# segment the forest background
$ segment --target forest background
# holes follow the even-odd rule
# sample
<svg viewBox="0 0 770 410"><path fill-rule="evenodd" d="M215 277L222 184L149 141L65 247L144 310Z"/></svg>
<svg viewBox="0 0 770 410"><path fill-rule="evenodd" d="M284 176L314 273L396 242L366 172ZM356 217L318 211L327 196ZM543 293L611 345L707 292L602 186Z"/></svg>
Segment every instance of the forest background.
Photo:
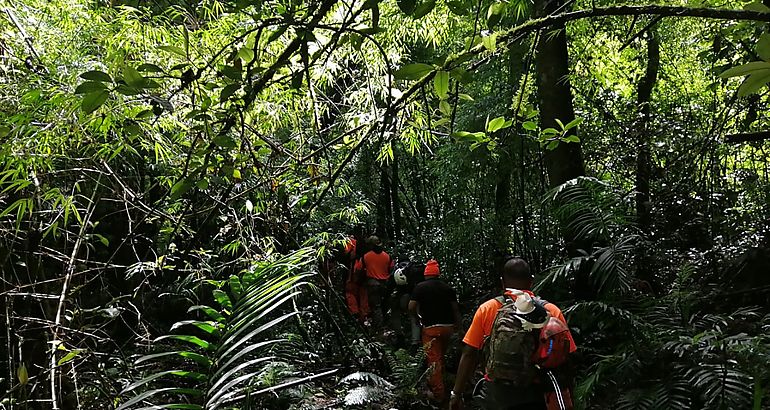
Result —
<svg viewBox="0 0 770 410"><path fill-rule="evenodd" d="M576 396L580 408L661 409L665 408L758 409L769 407L770 181L768 177L768 82L770 78L770 3L724 0L650 2L510 0L200 0L0 0L0 261L1 267L0 408L245 408L334 408L359 406L422 407L420 358L392 349L360 328L347 314L341 296L342 270L330 268L347 233L358 224L384 238L393 256L440 260L443 276L458 290L466 316L497 286L494 264L504 252L524 256L536 270L540 294L564 307L580 347Z"/></svg>

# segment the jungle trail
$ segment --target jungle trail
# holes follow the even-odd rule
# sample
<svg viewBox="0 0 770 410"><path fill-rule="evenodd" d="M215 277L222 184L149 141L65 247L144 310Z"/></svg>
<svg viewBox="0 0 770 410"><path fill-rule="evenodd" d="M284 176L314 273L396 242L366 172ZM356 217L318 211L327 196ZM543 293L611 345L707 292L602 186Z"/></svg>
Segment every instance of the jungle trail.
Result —
<svg viewBox="0 0 770 410"><path fill-rule="evenodd" d="M359 234L349 236L334 262L323 262L321 271L327 282L341 290L340 283L343 279L345 300L350 313L362 324L363 330L396 348L407 348L413 355L423 348L427 367L428 397L432 405L442 408L460 409L464 407L466 386L475 373L482 349L483 378L473 383L474 387L468 395L483 403L482 407L492 409L573 409L571 390L574 383L569 357L577 348L561 310L555 305L535 296L532 292L534 277L527 262L520 257L506 256L497 262L502 289L478 308L466 333L456 293L453 288L440 279L441 271L438 261L431 259L424 263L401 257L396 261L384 250L381 240L376 236L363 237ZM460 338L465 346L459 362L454 386L448 395L444 384L445 356L450 343Z"/></svg>

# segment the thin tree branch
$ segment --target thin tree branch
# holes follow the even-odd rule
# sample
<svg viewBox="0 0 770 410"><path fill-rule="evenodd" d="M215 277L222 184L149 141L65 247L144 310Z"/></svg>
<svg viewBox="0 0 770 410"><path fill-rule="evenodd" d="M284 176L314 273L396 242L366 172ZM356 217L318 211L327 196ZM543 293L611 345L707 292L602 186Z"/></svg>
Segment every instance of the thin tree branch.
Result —
<svg viewBox="0 0 770 410"><path fill-rule="evenodd" d="M732 143L738 143L751 142L762 141L770 139L770 131L761 131L757 132L742 133L734 134L730 134L725 136L725 142Z"/></svg>

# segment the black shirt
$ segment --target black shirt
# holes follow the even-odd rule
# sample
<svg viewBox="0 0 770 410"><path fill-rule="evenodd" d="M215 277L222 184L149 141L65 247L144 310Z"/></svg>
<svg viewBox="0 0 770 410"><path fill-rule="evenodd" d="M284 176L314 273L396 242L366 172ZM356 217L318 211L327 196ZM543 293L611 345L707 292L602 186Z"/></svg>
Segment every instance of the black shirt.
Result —
<svg viewBox="0 0 770 410"><path fill-rule="evenodd" d="M453 303L457 300L455 290L443 281L437 278L430 278L416 285L411 295L411 299L419 303L419 309L422 325L426 327L434 325L443 324L450 325L454 324Z"/></svg>

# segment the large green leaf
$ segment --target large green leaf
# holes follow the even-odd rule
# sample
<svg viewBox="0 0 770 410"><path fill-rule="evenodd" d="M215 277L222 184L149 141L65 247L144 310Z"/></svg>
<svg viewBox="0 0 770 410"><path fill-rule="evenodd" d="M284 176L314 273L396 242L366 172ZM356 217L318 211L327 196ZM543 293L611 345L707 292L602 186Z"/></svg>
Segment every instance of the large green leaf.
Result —
<svg viewBox="0 0 770 410"><path fill-rule="evenodd" d="M225 318L221 313L214 309L208 306L200 305L196 305L188 308L188 313L199 310L204 312L208 316L212 319L218 322L224 322Z"/></svg>
<svg viewBox="0 0 770 410"><path fill-rule="evenodd" d="M439 98L443 100L448 97L449 83L449 73L446 71L438 71L434 78L434 89Z"/></svg>
<svg viewBox="0 0 770 410"><path fill-rule="evenodd" d="M178 356L184 358L189 359L205 367L211 366L212 362L209 358L198 353L187 351L168 351L166 352L161 352L142 356L136 360L135 364L138 365L142 363L152 361L159 358L170 356Z"/></svg>
<svg viewBox="0 0 770 410"><path fill-rule="evenodd" d="M487 22L488 28L493 29L500 21L505 11L505 3L497 2L490 5L487 11Z"/></svg>
<svg viewBox="0 0 770 410"><path fill-rule="evenodd" d="M191 189L193 185L188 178L183 178L185 179L180 180L172 186L171 191L170 200L174 201L180 198Z"/></svg>
<svg viewBox="0 0 770 410"><path fill-rule="evenodd" d="M162 371L152 374L137 381L124 388L120 395L122 395L132 391L155 380L163 377L168 375L172 375L184 377L193 379L199 381L205 381L208 377L204 374L182 370L168 370L166 371Z"/></svg>
<svg viewBox="0 0 770 410"><path fill-rule="evenodd" d="M487 132L491 133L499 130L503 128L506 122L504 117L500 116L493 119L488 122L486 129L487 127Z"/></svg>
<svg viewBox="0 0 770 410"><path fill-rule="evenodd" d="M745 76L753 73L759 71L770 69L770 62L756 61L757 62L752 62L739 66L730 68L719 75L722 78L728 78L741 76Z"/></svg>
<svg viewBox="0 0 770 410"><path fill-rule="evenodd" d="M85 95L81 103L81 108L86 114L91 113L97 109L104 104L109 96L109 93L105 90L101 90L92 92Z"/></svg>
<svg viewBox="0 0 770 410"><path fill-rule="evenodd" d="M214 383L225 373L240 359L250 354L254 351L274 344L286 341L286 339L274 339L270 340L254 343L247 347L240 350L226 361L223 363L220 362L218 370L210 378Z"/></svg>
<svg viewBox="0 0 770 410"><path fill-rule="evenodd" d="M760 58L765 61L770 61L770 33L763 33L760 37L757 43L756 47L756 51Z"/></svg>
<svg viewBox="0 0 770 410"><path fill-rule="evenodd" d="M230 84L224 87L221 92L220 95L220 102L224 103L225 102L238 90L240 89L241 85L240 83L233 83L235 84Z"/></svg>
<svg viewBox="0 0 770 410"><path fill-rule="evenodd" d="M490 51L495 51L497 47L497 33L492 33L490 34L482 37L481 41L485 48Z"/></svg>
<svg viewBox="0 0 770 410"><path fill-rule="evenodd" d="M123 78L127 85L136 88L143 88L145 84L145 79L136 69L131 66L126 65L123 70Z"/></svg>
<svg viewBox="0 0 770 410"><path fill-rule="evenodd" d="M209 342L192 335L164 335L155 339L155 342L168 339L180 340L200 347L204 349L210 350L216 347Z"/></svg>
<svg viewBox="0 0 770 410"><path fill-rule="evenodd" d="M770 68L767 69L753 72L743 83L738 90L738 97L744 97L756 92L770 81Z"/></svg>
<svg viewBox="0 0 770 410"><path fill-rule="evenodd" d="M275 356L265 356L247 360L230 368L223 365L222 368L228 370L213 380L209 388L208 393L210 395L214 395L228 380L232 380L231 377L240 372L251 367L256 364L267 362L274 360Z"/></svg>
<svg viewBox="0 0 770 410"><path fill-rule="evenodd" d="M224 309L231 310L233 306L231 301L228 295L223 291L219 289L215 289L212 293L215 299Z"/></svg>
<svg viewBox="0 0 770 410"><path fill-rule="evenodd" d="M85 94L98 92L102 91L106 91L107 87L104 83L96 81L87 81L80 84L75 90L75 94Z"/></svg>
<svg viewBox="0 0 770 410"><path fill-rule="evenodd" d="M210 334L217 333L218 329L216 322L210 321L186 320L185 320L174 323L171 328L172 331L187 325L192 325L205 332Z"/></svg>
<svg viewBox="0 0 770 410"><path fill-rule="evenodd" d="M98 70L91 70L80 74L80 77L86 80L89 80L103 82L112 82L112 78L106 73Z"/></svg>
<svg viewBox="0 0 770 410"><path fill-rule="evenodd" d="M435 69L430 65L422 63L414 63L402 67L397 70L393 73L396 79L411 80L415 80L419 79L423 77Z"/></svg>

